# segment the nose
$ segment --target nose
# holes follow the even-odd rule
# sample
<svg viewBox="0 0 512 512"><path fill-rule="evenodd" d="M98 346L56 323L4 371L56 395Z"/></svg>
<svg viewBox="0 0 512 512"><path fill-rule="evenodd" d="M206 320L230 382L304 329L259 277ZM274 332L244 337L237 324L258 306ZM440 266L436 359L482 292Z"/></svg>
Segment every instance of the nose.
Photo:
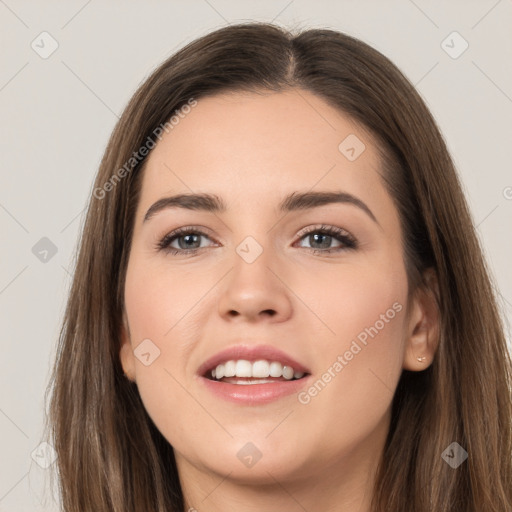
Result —
<svg viewBox="0 0 512 512"><path fill-rule="evenodd" d="M234 266L227 276L222 288L219 304L219 314L225 319L231 321L235 320L255 322L269 319L273 322L282 322L288 319L292 313L292 299L293 294L287 285L285 272L281 271L276 258L272 257L271 251L265 249L255 261L249 263L236 253L234 260Z"/></svg>

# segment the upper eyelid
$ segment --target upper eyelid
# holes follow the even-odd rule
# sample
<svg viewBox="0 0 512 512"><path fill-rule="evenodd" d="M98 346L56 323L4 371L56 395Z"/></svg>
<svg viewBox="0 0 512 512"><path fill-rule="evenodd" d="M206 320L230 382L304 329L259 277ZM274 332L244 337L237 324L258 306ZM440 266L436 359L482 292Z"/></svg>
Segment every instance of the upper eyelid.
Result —
<svg viewBox="0 0 512 512"><path fill-rule="evenodd" d="M211 233L211 230L208 228L200 226L183 226L185 227L180 227L165 233L162 238L168 236L173 236L183 234L191 233L195 233L208 236L215 238ZM342 227L328 224L315 224L306 226L300 229L296 234L296 236L302 236L312 231L319 231L331 229L338 230L345 233L350 236L353 236L350 231Z"/></svg>
<svg viewBox="0 0 512 512"><path fill-rule="evenodd" d="M345 234L350 237L354 238L352 234L349 231L342 227L326 224L319 224L307 226L298 231L296 236L302 237L312 232L321 231L326 231L331 230L340 231L339 235L343 235Z"/></svg>

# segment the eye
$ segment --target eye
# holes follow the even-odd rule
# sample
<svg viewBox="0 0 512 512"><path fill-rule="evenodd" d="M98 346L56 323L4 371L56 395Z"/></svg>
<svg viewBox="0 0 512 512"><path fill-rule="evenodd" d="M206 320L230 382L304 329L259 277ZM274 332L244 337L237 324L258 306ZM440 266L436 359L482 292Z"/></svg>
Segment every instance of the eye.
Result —
<svg viewBox="0 0 512 512"><path fill-rule="evenodd" d="M201 243L200 241L201 237L205 237L209 238L207 234L200 230L192 226L188 227L180 228L166 235L157 243L156 248L174 255L181 253L189 254L197 252L201 248ZM178 248L172 246L173 242L178 242Z"/></svg>
<svg viewBox="0 0 512 512"><path fill-rule="evenodd" d="M310 244L310 246L305 248L311 249L315 253L325 253L338 252L357 248L357 240L344 229L333 226L320 225L320 226L311 227L307 228L299 233L300 239L306 239ZM336 240L342 244L338 247L330 247L331 243Z"/></svg>
<svg viewBox="0 0 512 512"><path fill-rule="evenodd" d="M338 252L357 248L357 240L344 229L333 226L320 225L307 228L299 233L300 240L305 239L310 243L310 246L305 248L309 249L314 253L325 253ZM211 238L208 235L196 227L191 226L177 229L166 235L156 244L156 249L173 255L182 254L195 254L200 249L204 248L201 244L201 237ZM332 248L330 246L333 240L340 242L341 246ZM177 241L177 245L173 246Z"/></svg>

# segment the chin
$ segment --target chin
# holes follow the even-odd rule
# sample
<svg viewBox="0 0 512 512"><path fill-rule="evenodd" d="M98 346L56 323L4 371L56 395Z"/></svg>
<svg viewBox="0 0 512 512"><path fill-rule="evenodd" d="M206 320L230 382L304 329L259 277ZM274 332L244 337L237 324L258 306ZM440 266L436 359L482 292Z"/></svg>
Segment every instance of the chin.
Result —
<svg viewBox="0 0 512 512"><path fill-rule="evenodd" d="M297 449L300 445L294 437L290 435L277 436L273 439L275 432L266 437L261 432L257 435L236 436L232 439L220 441L216 444L204 445L204 452L198 453L199 446L195 446L195 456L201 458L196 462L206 470L224 476L229 475L230 480L235 480L241 484L274 484L278 481L285 480L291 477L302 477L307 467L309 475L312 467L307 461L304 453L299 453ZM283 441L287 438L288 442Z"/></svg>

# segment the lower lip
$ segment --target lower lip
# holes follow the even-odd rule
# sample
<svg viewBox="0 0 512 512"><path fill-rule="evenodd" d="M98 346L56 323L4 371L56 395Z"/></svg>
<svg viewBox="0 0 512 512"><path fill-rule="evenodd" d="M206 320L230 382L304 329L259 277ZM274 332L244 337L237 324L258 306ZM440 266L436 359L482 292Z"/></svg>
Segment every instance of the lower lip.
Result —
<svg viewBox="0 0 512 512"><path fill-rule="evenodd" d="M299 392L305 385L311 375L297 380L282 381L260 384L240 385L211 380L204 377L199 377L207 389L217 396L231 402L239 404L249 405L253 404L256 405L269 403L279 399Z"/></svg>

